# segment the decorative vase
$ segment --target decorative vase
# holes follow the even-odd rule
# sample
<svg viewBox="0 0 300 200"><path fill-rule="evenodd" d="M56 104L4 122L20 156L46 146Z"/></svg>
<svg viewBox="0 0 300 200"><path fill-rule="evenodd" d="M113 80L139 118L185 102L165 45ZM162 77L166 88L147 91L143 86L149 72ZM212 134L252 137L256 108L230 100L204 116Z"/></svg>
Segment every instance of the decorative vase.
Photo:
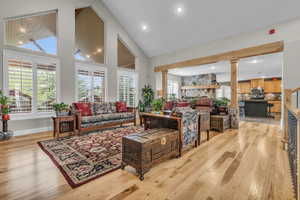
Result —
<svg viewBox="0 0 300 200"><path fill-rule="evenodd" d="M8 114L3 114L2 116L2 120L5 121L11 120L10 119L10 115Z"/></svg>
<svg viewBox="0 0 300 200"><path fill-rule="evenodd" d="M56 111L56 115L57 117L62 116L68 116L69 115L69 111Z"/></svg>

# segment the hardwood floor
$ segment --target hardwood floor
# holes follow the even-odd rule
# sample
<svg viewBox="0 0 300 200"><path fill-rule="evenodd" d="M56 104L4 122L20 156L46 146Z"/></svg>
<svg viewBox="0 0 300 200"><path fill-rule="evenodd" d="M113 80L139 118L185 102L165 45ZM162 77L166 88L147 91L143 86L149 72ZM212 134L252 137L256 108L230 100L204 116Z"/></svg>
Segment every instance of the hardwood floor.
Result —
<svg viewBox="0 0 300 200"><path fill-rule="evenodd" d="M58 199L81 199L85 200L94 199L100 200L109 199L118 200L122 199L131 200L157 199L168 200L215 200L219 199L230 200L257 199L261 200L268 199L293 199L287 154L281 147L280 136L280 130L278 125L247 122L241 122L239 131L229 130L222 134L217 134L208 142L204 142L197 148L186 153L179 159L174 159L161 164L145 175L145 180L142 182L136 177L132 168L128 167L124 171L118 170L97 179L76 189L71 189L59 171L45 153L41 151L36 142L52 138L50 133L46 133L17 137L9 141L0 143L0 200L13 199L35 199L39 200Z"/></svg>

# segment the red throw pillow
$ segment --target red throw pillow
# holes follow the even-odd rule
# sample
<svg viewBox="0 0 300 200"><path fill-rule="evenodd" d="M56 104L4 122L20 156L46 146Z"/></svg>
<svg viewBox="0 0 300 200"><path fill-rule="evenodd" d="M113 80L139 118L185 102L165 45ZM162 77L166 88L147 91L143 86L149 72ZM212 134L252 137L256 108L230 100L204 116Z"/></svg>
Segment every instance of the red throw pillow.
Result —
<svg viewBox="0 0 300 200"><path fill-rule="evenodd" d="M169 101L165 102L164 106L164 110L172 110L174 105L174 102L172 101Z"/></svg>
<svg viewBox="0 0 300 200"><path fill-rule="evenodd" d="M191 105L187 102L178 102L176 106L177 107L188 107Z"/></svg>
<svg viewBox="0 0 300 200"><path fill-rule="evenodd" d="M92 116L91 104L89 103L74 103L74 106L75 104L77 110L80 111L81 115L84 116Z"/></svg>
<svg viewBox="0 0 300 200"><path fill-rule="evenodd" d="M127 107L126 102L123 102L119 101L121 102L116 102L116 106L117 112L127 112Z"/></svg>

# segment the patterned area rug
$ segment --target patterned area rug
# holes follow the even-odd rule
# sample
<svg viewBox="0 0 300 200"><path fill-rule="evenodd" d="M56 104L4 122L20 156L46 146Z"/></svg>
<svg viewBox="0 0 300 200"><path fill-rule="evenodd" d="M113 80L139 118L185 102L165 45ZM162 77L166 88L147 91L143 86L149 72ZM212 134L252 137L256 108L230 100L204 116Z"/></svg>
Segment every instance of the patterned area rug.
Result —
<svg viewBox="0 0 300 200"><path fill-rule="evenodd" d="M122 158L121 157L122 146L121 142L123 136L142 131L141 127L130 126L130 127L119 128L111 129L80 136L74 136L38 142L38 143L41 148L52 160L64 176L72 188L77 187L103 175L120 168Z"/></svg>

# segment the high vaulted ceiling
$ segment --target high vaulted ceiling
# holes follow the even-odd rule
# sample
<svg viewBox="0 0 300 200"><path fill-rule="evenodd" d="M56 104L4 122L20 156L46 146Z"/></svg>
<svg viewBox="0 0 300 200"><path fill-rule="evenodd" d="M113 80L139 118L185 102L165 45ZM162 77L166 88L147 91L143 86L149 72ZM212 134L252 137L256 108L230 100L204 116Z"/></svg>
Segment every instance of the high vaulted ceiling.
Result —
<svg viewBox="0 0 300 200"><path fill-rule="evenodd" d="M151 57L205 43L218 39L246 32L253 31L290 20L300 16L299 7L300 9L300 0L227 0L225 1L219 0L127 0L102 0L116 17L127 31L149 57ZM180 16L176 15L176 10L179 5L184 10ZM146 32L141 29L143 25L149 26Z"/></svg>

